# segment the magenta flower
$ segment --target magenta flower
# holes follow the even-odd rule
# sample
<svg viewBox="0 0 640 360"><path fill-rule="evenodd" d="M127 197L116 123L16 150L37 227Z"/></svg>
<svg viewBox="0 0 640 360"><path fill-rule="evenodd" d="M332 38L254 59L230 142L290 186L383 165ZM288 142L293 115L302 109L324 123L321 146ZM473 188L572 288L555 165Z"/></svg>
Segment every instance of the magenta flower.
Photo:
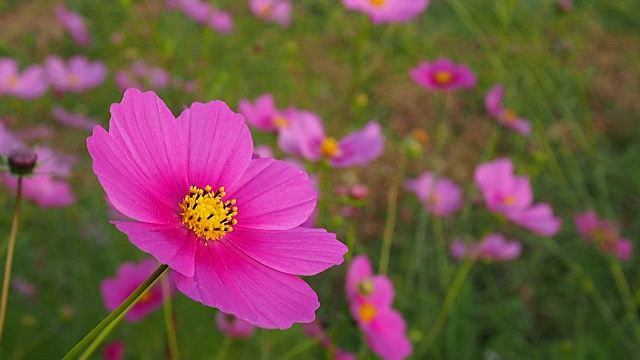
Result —
<svg viewBox="0 0 640 360"><path fill-rule="evenodd" d="M559 230L562 222L560 218L555 217L549 204L545 203L533 204L533 193L528 178L514 175L513 165L510 159L504 158L481 164L475 170L474 177L476 184L480 189L488 208L492 211L503 215L515 223L543 236L554 236Z"/></svg>
<svg viewBox="0 0 640 360"><path fill-rule="evenodd" d="M62 91L79 93L101 85L105 80L107 73L106 66L101 61L91 62L86 58L82 56L75 56L69 59L68 64L58 56L49 56L46 60L45 67L50 81L56 90Z"/></svg>
<svg viewBox="0 0 640 360"><path fill-rule="evenodd" d="M268 328L287 328L294 322L313 321L318 303L316 293L296 275L313 275L341 262L347 249L333 234L321 229L299 228L316 206L316 195L311 187L306 173L274 159L252 159L253 145L249 130L240 114L233 113L224 102L194 103L176 119L155 93L128 89L121 103L112 104L109 132L98 126L87 142L95 173L115 208L135 221L131 222L113 221L117 228L129 236L132 243L172 268L178 289L191 298L256 325Z"/></svg>
<svg viewBox="0 0 640 360"><path fill-rule="evenodd" d="M291 9L292 7L290 1L286 0L249 0L249 6L251 11L257 18L276 23L284 27L290 26L291 21Z"/></svg>
<svg viewBox="0 0 640 360"><path fill-rule="evenodd" d="M113 311L147 279L154 271L158 265L154 259L146 259L138 263L123 263L118 268L116 278L105 279L101 284L101 291L105 306L109 311ZM139 321L158 308L163 305L163 296L161 284L157 283L144 294L125 316L124 319L130 321Z"/></svg>
<svg viewBox="0 0 640 360"><path fill-rule="evenodd" d="M44 70L41 66L33 65L28 67L21 73L19 73L18 63L14 60L10 58L0 58L0 96L5 95L9 95L25 99L34 99L42 96L49 86L45 76Z"/></svg>
<svg viewBox="0 0 640 360"><path fill-rule="evenodd" d="M436 179L432 172L426 171L416 179L408 180L405 184L406 188L416 194L418 200L424 204L426 212L441 217L447 217L461 209L463 204L462 199L462 191L459 186L454 183L447 178L443 176Z"/></svg>
<svg viewBox="0 0 640 360"><path fill-rule="evenodd" d="M291 109L283 111L277 109L274 98L272 94L267 93L258 97L253 104L248 100L244 99L240 100L238 108L239 110L244 116L247 122L258 129L264 131L276 131L281 128L289 126L291 120L289 119L295 114L295 110Z"/></svg>
<svg viewBox="0 0 640 360"><path fill-rule="evenodd" d="M318 161L324 158L328 160L330 165L336 168L354 166L364 166L381 155L384 144L384 138L380 125L375 121L371 121L362 129L351 133L339 141L332 137L325 136L322 121L318 115L307 111L297 111L289 126L280 129L278 142L281 149L291 154L300 156L312 161Z"/></svg>
<svg viewBox="0 0 640 360"><path fill-rule="evenodd" d="M150 66L143 61L135 61L130 66L129 71L118 70L115 74L115 79L118 86L122 91L132 87L142 90L148 89L159 90L163 89L169 86L171 82L171 78L168 72L160 67Z"/></svg>
<svg viewBox="0 0 640 360"><path fill-rule="evenodd" d="M198 0L178 0L167 2L167 7L172 9L175 8L182 10L185 15L193 20L200 25L207 26L221 33L229 33L233 31L233 19L229 13L215 9L210 3Z"/></svg>
<svg viewBox="0 0 640 360"><path fill-rule="evenodd" d="M618 224L599 218L593 210L589 210L582 214L574 214L574 222L577 230L587 241L595 243L601 251L607 252L623 260L627 260L631 257L633 248L633 243L629 240L620 237L620 229Z"/></svg>
<svg viewBox="0 0 640 360"><path fill-rule="evenodd" d="M252 336L254 332L256 327L252 324L242 320L234 316L235 315L226 314L222 312L218 312L216 316L216 323L219 329L228 336L232 337L241 338L247 338Z"/></svg>
<svg viewBox="0 0 640 360"><path fill-rule="evenodd" d="M402 23L410 21L424 12L430 3L430 0L341 0L346 9L366 13L374 24L398 23Z"/></svg>
<svg viewBox="0 0 640 360"><path fill-rule="evenodd" d="M366 340L370 347L376 354L384 359L404 359L412 353L412 345L406 335L406 324L400 313L391 308L394 296L393 284L388 277L381 275L373 275L371 263L365 255L355 256L352 261L347 272L346 287L347 298L350 304L350 310L353 317L365 336Z"/></svg>
<svg viewBox="0 0 640 360"><path fill-rule="evenodd" d="M124 358L125 346L123 341L119 340L118 341L114 341L104 346L103 351L103 360L123 360Z"/></svg>
<svg viewBox="0 0 640 360"><path fill-rule="evenodd" d="M413 81L419 85L431 90L440 90L445 91L463 89L469 89L474 87L476 83L476 76L467 65L457 65L450 60L445 58L440 58L431 63L421 61L418 65L410 71L410 76Z"/></svg>
<svg viewBox="0 0 640 360"><path fill-rule="evenodd" d="M81 47L88 47L91 43L91 37L86 25L84 18L79 14L69 10L62 4L58 4L55 9L55 13L58 20L61 24L69 33L76 44Z"/></svg>
<svg viewBox="0 0 640 360"><path fill-rule="evenodd" d="M451 253L454 258L458 259L470 257L487 261L510 261L520 256L522 248L521 244L517 241L514 240L510 241L506 240L504 236L496 233L493 233L486 236L481 242L474 244L465 244L463 241L459 240L454 241L451 246Z"/></svg>
<svg viewBox="0 0 640 360"><path fill-rule="evenodd" d="M234 32L234 24L232 15L228 12L215 9L212 12L207 24L209 27L223 34L228 34Z"/></svg>
<svg viewBox="0 0 640 360"><path fill-rule="evenodd" d="M525 136L531 134L531 124L526 120L518 117L514 111L502 106L502 100L504 96L504 87L498 83L492 87L487 93L484 100L486 109L488 113L496 118L500 124L513 130Z"/></svg>
<svg viewBox="0 0 640 360"><path fill-rule="evenodd" d="M59 106L55 106L52 111L53 118L62 124L71 127L83 130L92 130L95 125L99 125L97 120L86 117L80 114L70 113L66 111L63 107Z"/></svg>

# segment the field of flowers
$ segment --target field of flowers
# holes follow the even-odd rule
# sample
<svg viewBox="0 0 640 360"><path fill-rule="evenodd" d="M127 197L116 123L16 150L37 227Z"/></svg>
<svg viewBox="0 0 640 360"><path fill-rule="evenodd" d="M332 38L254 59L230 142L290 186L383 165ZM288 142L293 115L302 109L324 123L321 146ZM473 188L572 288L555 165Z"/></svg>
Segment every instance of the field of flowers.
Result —
<svg viewBox="0 0 640 360"><path fill-rule="evenodd" d="M640 2L583 0L300 0L117 0L0 0L0 272L0 358L5 359L376 359L640 359L640 271L637 249L640 227L640 100Z"/></svg>

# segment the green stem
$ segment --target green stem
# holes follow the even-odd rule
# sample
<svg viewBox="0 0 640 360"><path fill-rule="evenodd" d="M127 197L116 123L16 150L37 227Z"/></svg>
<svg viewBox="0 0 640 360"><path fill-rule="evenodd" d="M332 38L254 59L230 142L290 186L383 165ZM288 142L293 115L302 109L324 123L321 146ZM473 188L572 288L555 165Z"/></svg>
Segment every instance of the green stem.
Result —
<svg viewBox="0 0 640 360"><path fill-rule="evenodd" d="M467 259L458 271L448 291L442 308L439 313L436 321L427 335L425 340L422 344L421 352L427 350L440 333L444 327L449 314L463 286L470 271L475 263L475 259Z"/></svg>
<svg viewBox="0 0 640 360"><path fill-rule="evenodd" d="M345 256L345 263L349 263L351 260L355 252L356 240L356 221L354 217L350 217L348 222L347 237L347 246L349 250Z"/></svg>
<svg viewBox="0 0 640 360"><path fill-rule="evenodd" d="M636 340L640 345L640 330L637 312L637 307L634 299L621 267L617 261L611 257L606 260L608 260L609 267L621 297L625 305L629 322L633 329Z"/></svg>
<svg viewBox="0 0 640 360"><path fill-rule="evenodd" d="M232 339L229 335L225 335L216 358L216 359L223 360L227 358L228 356L230 346Z"/></svg>
<svg viewBox="0 0 640 360"><path fill-rule="evenodd" d="M388 204L387 213L384 230L379 267L379 274L386 275L388 267L391 247L394 231L396 218L398 194L399 188L404 176L405 169L407 164L407 155L403 152L402 152L399 165L390 187L387 200Z"/></svg>
<svg viewBox="0 0 640 360"><path fill-rule="evenodd" d="M69 360L77 358L83 350L89 347L96 338L100 336L103 331L110 330L109 327L113 322L119 322L118 318L122 318L137 302L142 295L168 270L168 265L162 264L150 276L147 280L140 285L131 295L124 300L122 304L111 313L93 329L68 352L62 360Z"/></svg>
<svg viewBox="0 0 640 360"><path fill-rule="evenodd" d="M15 240L16 240L20 214L20 207L22 195L22 176L18 176L18 180L16 194L16 200L13 219L10 236L8 242L8 247L4 273L2 292L0 307L0 342L1 342L4 326L7 306L12 264L15 247Z"/></svg>
<svg viewBox="0 0 640 360"><path fill-rule="evenodd" d="M168 277L163 277L161 280L162 287L163 303L164 316L165 320L166 327L167 337L169 348L170 359L175 360L180 360L180 356L178 344L177 339L175 323L173 317L173 309L171 295L171 291Z"/></svg>

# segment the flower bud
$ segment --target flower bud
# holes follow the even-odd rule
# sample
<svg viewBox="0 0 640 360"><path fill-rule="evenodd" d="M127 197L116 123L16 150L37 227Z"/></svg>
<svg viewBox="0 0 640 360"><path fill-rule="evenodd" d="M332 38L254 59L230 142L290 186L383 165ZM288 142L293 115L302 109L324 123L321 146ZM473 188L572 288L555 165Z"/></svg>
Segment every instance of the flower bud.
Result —
<svg viewBox="0 0 640 360"><path fill-rule="evenodd" d="M20 176L28 175L32 173L37 161L37 154L32 149L28 148L22 148L13 151L9 154L8 161L10 171L13 175Z"/></svg>

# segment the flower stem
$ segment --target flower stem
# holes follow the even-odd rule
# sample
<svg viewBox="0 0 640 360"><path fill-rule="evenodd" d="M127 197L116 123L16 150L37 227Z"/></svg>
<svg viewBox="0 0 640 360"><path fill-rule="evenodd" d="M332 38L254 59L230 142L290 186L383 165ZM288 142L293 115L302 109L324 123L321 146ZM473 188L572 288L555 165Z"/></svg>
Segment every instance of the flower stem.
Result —
<svg viewBox="0 0 640 360"><path fill-rule="evenodd" d="M169 358L173 360L179 360L180 357L177 339L175 323L173 317L173 311L170 286L168 277L163 277L161 280L162 287L163 301L163 306L169 349Z"/></svg>
<svg viewBox="0 0 640 360"><path fill-rule="evenodd" d="M627 281L621 268L619 263L611 257L608 258L609 267L619 292L627 311L627 316L637 341L640 345L640 330L637 312L637 307Z"/></svg>
<svg viewBox="0 0 640 360"><path fill-rule="evenodd" d="M423 348L420 350L426 351L437 337L443 329L449 314L463 286L470 271L475 263L475 259L467 259L462 265L458 271L449 289L445 298L445 301L438 315L438 317L435 323L431 328L431 330L427 335L425 340L422 344Z"/></svg>
<svg viewBox="0 0 640 360"><path fill-rule="evenodd" d="M101 341L137 302L142 295L168 270L168 265L161 264L148 279L144 282L119 306L94 328L67 353L63 359L68 360L74 359L78 357L82 351L93 345L94 340L100 340L94 345L97 346ZM109 326L113 323L116 323L112 326ZM105 333L103 336L103 330Z"/></svg>
<svg viewBox="0 0 640 360"><path fill-rule="evenodd" d="M11 273L12 264L19 221L20 213L20 207L22 195L22 176L19 176L17 184L15 208L10 236L8 242L8 246L4 274L0 308L0 342L1 342L6 314Z"/></svg>
<svg viewBox="0 0 640 360"><path fill-rule="evenodd" d="M345 263L349 263L353 257L354 252L355 254L356 240L356 220L352 217L348 220L347 239L347 246L349 250L345 255Z"/></svg>
<svg viewBox="0 0 640 360"><path fill-rule="evenodd" d="M379 267L379 274L386 275L388 267L392 240L394 232L396 218L398 191L403 178L407 162L407 156L405 152L402 152L399 165L391 184L389 191L387 200L388 202L387 214L385 224L383 236L383 242L381 252Z"/></svg>

